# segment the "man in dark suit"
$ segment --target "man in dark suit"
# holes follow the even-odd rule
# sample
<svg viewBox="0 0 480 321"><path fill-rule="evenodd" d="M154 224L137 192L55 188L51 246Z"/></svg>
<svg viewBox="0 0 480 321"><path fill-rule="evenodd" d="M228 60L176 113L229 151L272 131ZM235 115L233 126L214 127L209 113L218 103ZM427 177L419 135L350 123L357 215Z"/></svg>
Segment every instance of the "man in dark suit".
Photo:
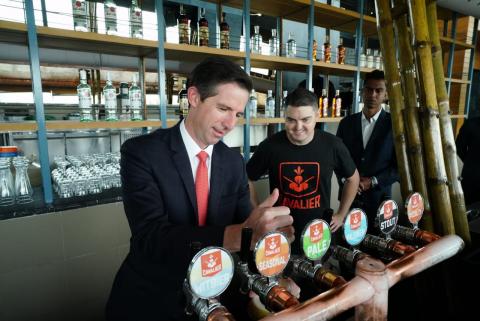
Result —
<svg viewBox="0 0 480 321"><path fill-rule="evenodd" d="M130 251L116 275L106 310L108 320L185 320L182 286L189 263L189 247L192 242L200 242L202 246L222 246L231 251L238 251L240 247L240 236L242 227L253 227L253 242L268 231L276 229L287 233L290 238L293 234L292 219L286 206L272 207L278 197L277 190L262 204L251 212L248 184L243 157L219 140L234 128L247 103L252 84L250 78L238 65L224 59L212 58L204 61L195 68L189 78L188 97L190 108L188 116L175 126L128 140L122 145L121 172L124 207L131 230Z"/></svg>
<svg viewBox="0 0 480 321"><path fill-rule="evenodd" d="M348 116L341 120L336 135L341 138L348 149L360 174L360 182L356 200L356 206L360 206L365 210L368 217L369 231L372 232L378 207L384 198L391 198L391 185L399 179L395 154L390 113L383 110L382 105L387 99L386 85L383 71L375 70L366 75L363 90L363 108L361 112Z"/></svg>

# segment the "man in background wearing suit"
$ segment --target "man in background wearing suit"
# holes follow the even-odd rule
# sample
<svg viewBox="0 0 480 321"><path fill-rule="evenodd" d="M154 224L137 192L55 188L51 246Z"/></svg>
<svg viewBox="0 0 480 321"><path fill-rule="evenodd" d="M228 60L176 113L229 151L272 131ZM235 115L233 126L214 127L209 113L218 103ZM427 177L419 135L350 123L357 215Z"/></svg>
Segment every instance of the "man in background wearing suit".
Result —
<svg viewBox="0 0 480 321"><path fill-rule="evenodd" d="M192 242L200 242L202 246L221 246L231 251L239 251L241 230L244 226L253 228L253 242L270 230L284 231L289 238L293 236L292 219L289 209L283 206L273 207L278 197L278 191L274 191L267 200L252 211L249 198L248 181L242 156L224 144L221 139L234 128L247 103L252 84L248 75L237 65L225 59L210 58L199 64L189 77L188 98L190 109L187 117L172 128L158 130L149 134L127 140L121 147L121 171L124 208L131 231L130 250L115 278L106 311L108 320L185 320L182 286L190 260L189 247Z"/></svg>
<svg viewBox="0 0 480 321"><path fill-rule="evenodd" d="M360 182L355 204L365 210L368 217L369 232L375 232L374 225L377 209L384 198L391 198L392 192L392 184L399 180L392 132L391 115L382 108L382 104L387 100L387 94L385 80L383 71L375 70L365 76L363 91L363 108L361 112L348 116L341 120L336 135L341 138L349 151L360 174ZM340 178L340 186L342 186L342 179Z"/></svg>

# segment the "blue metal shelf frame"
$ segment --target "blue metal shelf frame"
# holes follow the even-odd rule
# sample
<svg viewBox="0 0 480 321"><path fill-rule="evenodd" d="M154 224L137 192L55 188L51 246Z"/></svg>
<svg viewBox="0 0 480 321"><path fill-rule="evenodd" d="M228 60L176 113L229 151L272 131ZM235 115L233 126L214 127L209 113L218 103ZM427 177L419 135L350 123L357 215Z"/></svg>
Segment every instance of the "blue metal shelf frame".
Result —
<svg viewBox="0 0 480 321"><path fill-rule="evenodd" d="M244 24L245 46L245 62L244 69L246 73L250 75L251 68L250 53L250 0L243 0L243 16ZM244 118L245 116L244 135L244 148L243 146L244 160L247 162L250 158L250 106L251 102L249 100L245 109Z"/></svg>
<svg viewBox="0 0 480 321"><path fill-rule="evenodd" d="M164 46L166 25L165 23L163 5L163 0L155 0L157 18L158 52L157 56L158 80L158 92L160 101L159 108L160 117L162 125L162 128L167 128L167 109L166 86L165 55Z"/></svg>
<svg viewBox="0 0 480 321"><path fill-rule="evenodd" d="M356 32L355 56L357 67L355 74L354 89L354 99L353 112L355 113L359 111L360 95L360 57L362 48L363 38L363 30L364 8L364 0L360 0L358 4L358 10L360 15L360 19L357 25Z"/></svg>
<svg viewBox="0 0 480 321"><path fill-rule="evenodd" d="M447 81L447 95L450 96L451 85L451 81L453 69L454 56L455 48L455 42L450 43L449 53L449 57L447 69L448 80ZM457 17L457 13L453 11L452 20L452 24L451 37L452 39L456 39ZM447 23L445 23L444 34L446 37L448 27Z"/></svg>
<svg viewBox="0 0 480 321"><path fill-rule="evenodd" d="M478 29L478 18L475 18L474 23L472 42L473 48L471 49L470 56L469 66L468 79L469 83L467 85L467 92L465 106L465 115L468 119L470 109L471 87L472 89L473 75L474 64L475 50L477 41Z"/></svg>

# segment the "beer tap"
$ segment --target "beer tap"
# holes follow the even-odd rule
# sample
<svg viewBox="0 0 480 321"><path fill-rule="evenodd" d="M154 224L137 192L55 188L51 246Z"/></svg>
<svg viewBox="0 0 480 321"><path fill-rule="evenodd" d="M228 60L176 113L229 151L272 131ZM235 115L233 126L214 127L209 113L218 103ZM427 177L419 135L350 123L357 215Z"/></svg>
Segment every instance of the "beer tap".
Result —
<svg viewBox="0 0 480 321"><path fill-rule="evenodd" d="M255 250L255 261L257 268L261 274L252 273L248 266L248 262L250 254L250 245L252 238L252 228L244 228L242 231L240 261L237 265L236 272L241 280L241 293L247 294L250 290L258 295L260 300L269 311L276 312L283 310L299 303L297 299L285 288L279 285L275 277L283 271L289 259L290 254L290 250L287 238L282 233L276 232L267 233L264 237L257 242Z"/></svg>
<svg viewBox="0 0 480 321"><path fill-rule="evenodd" d="M326 253L329 248L331 241L331 232L328 223L320 219L315 219L306 225L301 235L302 247L304 253L304 257L297 257L290 260L286 269L287 275L291 277L299 277L304 278L313 282L317 289L322 291L345 284L346 280L341 276L335 274L335 273L324 267L319 263L315 264L314 262L319 262ZM333 213L333 210L329 210Z"/></svg>
<svg viewBox="0 0 480 321"><path fill-rule="evenodd" d="M228 286L233 276L234 270L234 266L233 259L228 251L220 247L208 247L199 251L201 245L197 242L192 242L191 247L191 255L192 259L188 269L187 276L183 284L183 290L187 302L185 311L187 315L197 314L199 321L236 321L230 313L218 300L217 298Z"/></svg>
<svg viewBox="0 0 480 321"><path fill-rule="evenodd" d="M345 264L345 265L349 270L354 271L356 266L357 262L368 255L361 251L357 249L349 249L345 247L341 246L334 246L332 252L332 257Z"/></svg>

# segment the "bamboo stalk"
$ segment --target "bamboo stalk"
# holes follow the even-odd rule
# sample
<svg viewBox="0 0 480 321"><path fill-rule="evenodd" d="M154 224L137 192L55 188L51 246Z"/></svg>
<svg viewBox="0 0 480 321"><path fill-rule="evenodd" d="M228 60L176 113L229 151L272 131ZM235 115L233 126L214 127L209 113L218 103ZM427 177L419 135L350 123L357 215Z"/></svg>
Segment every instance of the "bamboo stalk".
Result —
<svg viewBox="0 0 480 321"><path fill-rule="evenodd" d="M431 0L427 2L426 10L427 9L428 28L432 43L432 55L436 92L440 117L441 138L442 142L445 164L449 185L448 184L455 231L467 244L471 243L470 235L466 212L463 190L459 180L456 148L451 119L449 116L449 97L446 89L443 65L442 56L442 52L437 25L437 16L436 1Z"/></svg>
<svg viewBox="0 0 480 321"><path fill-rule="evenodd" d="M417 69L420 82L420 88L422 100L422 106L425 106L422 114L423 130L423 136L426 160L429 190L430 188L431 204L434 216L434 221L437 233L445 235L455 233L450 198L447 183L447 178L441 142L440 127L438 117L438 108L432 62L431 45L428 31L425 0L410 0L409 5L411 24L414 28Z"/></svg>
<svg viewBox="0 0 480 321"><path fill-rule="evenodd" d="M381 49L384 59L385 74L387 89L390 105L390 110L392 117L392 126L394 138L396 155L400 180L401 193L404 200L407 198L408 194L412 192L413 188L408 159L404 125L402 113L404 107L404 103L402 95L400 77L396 62L393 26L388 0L376 0L377 26L380 41Z"/></svg>
<svg viewBox="0 0 480 321"><path fill-rule="evenodd" d="M407 140L409 160L410 162L414 191L418 192L423 196L425 205L425 214L421 223L423 229L433 231L433 223L427 185L425 177L424 154L417 103L417 93L415 77L415 69L414 58L411 43L411 34L407 22L408 7L405 0L394 0L394 8L401 8L406 9L398 15L394 16L394 24L398 41L398 46L402 50L398 50L400 66L400 70L403 86L403 90L405 101L405 109L403 114L405 122L405 128Z"/></svg>

